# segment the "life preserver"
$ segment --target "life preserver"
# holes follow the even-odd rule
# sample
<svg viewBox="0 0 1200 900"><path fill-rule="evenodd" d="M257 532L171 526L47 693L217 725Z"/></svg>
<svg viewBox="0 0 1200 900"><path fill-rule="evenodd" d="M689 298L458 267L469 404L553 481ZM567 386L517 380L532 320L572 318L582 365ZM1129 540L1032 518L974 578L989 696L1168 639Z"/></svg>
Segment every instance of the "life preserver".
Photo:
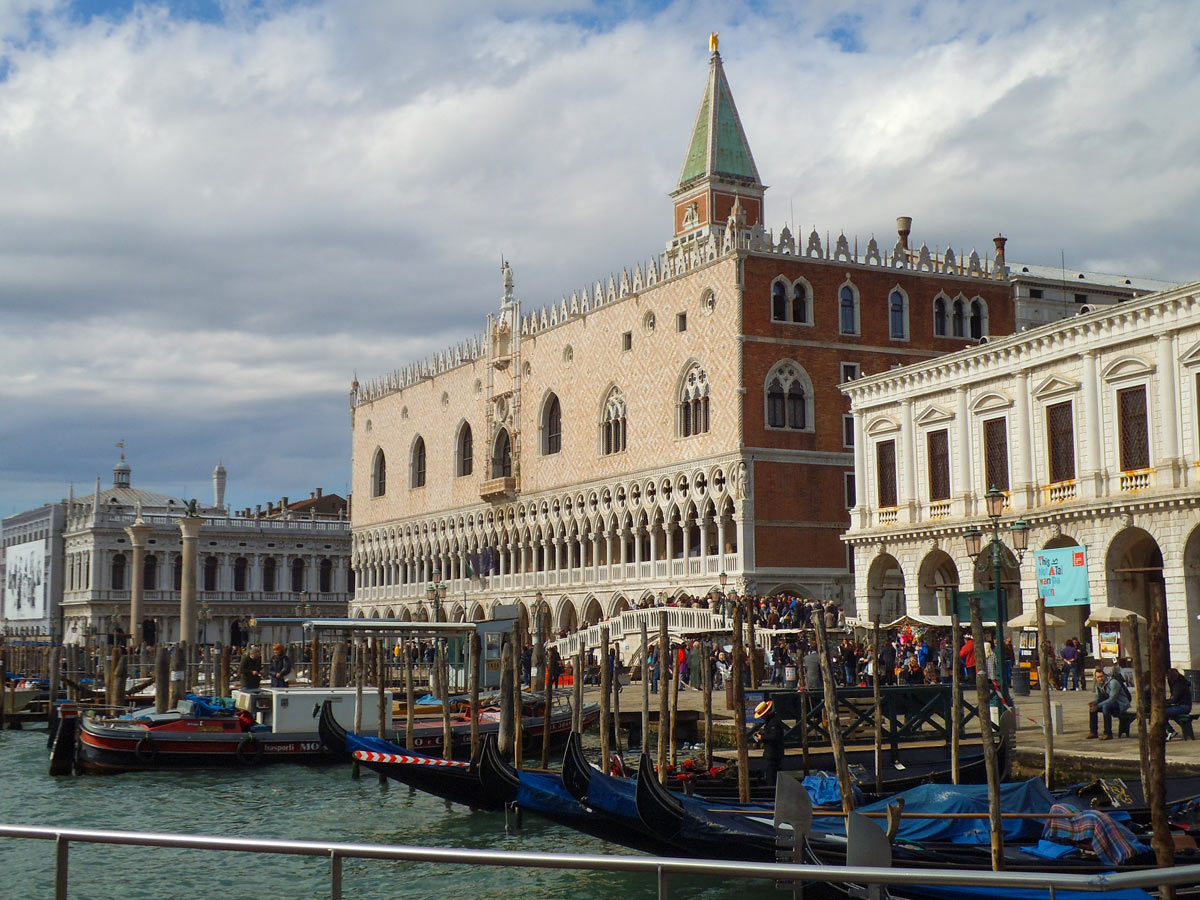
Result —
<svg viewBox="0 0 1200 900"><path fill-rule="evenodd" d="M157 756L158 751L154 744L153 740L148 736L144 736L137 743L134 750L134 754L137 761L144 764L149 764L154 762Z"/></svg>
<svg viewBox="0 0 1200 900"><path fill-rule="evenodd" d="M252 736L248 734L238 745L235 751L235 755L239 763L249 766L258 764L263 754L263 745Z"/></svg>

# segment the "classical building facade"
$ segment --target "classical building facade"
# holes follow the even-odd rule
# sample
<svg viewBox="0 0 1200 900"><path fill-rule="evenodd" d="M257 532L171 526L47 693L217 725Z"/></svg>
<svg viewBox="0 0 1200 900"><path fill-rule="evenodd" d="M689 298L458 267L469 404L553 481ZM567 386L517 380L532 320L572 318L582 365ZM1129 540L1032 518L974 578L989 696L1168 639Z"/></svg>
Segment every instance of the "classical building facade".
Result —
<svg viewBox="0 0 1200 900"><path fill-rule="evenodd" d="M907 219L890 247L812 231L798 240L786 226L776 235L764 226L764 191L718 55L714 53L674 199L673 233L664 253L532 311L520 302L507 264L501 303L479 334L423 363L351 387L353 446L353 556L356 615L420 619L432 614L425 599L432 583L445 583L445 615L482 619L496 602L521 601L527 617L541 600L545 623L557 630L595 621L655 594L709 593L723 570L736 590L848 599L852 592L850 561L840 538L854 500L852 419L837 384L906 363L923 361L1014 329L1014 307L1001 238L993 256L910 247Z"/></svg>
<svg viewBox="0 0 1200 900"><path fill-rule="evenodd" d="M61 598L64 573L63 533L65 522L66 502L56 502L6 517L0 524L0 543L2 547L0 590L0 629L8 636L45 636L55 633L57 598Z"/></svg>
<svg viewBox="0 0 1200 900"><path fill-rule="evenodd" d="M123 459L114 466L112 486L84 497L71 496L59 503L20 515L46 521L36 535L23 533L19 516L5 520L6 556L10 563L17 554L9 548L7 536L11 527L15 547L28 557L30 541L45 541L45 568L48 579L41 633L52 633L67 643L79 643L91 635L130 634L129 614L135 559L140 558L144 601L142 621L150 620L157 641L178 640L182 555L180 521L187 513L188 501L132 486L130 466ZM223 503L227 471L220 464L213 473L214 503L195 510L203 520L198 539L197 588L202 643L229 642L231 623L257 615L345 615L354 586L349 564L349 523L344 499L317 491L304 501L269 503L267 511L232 511ZM11 605L6 589L3 627L11 634L32 627ZM47 519L43 510L60 510L56 518ZM139 521L146 526L144 532L133 528ZM57 553L57 569L48 562Z"/></svg>
<svg viewBox="0 0 1200 900"><path fill-rule="evenodd" d="M1055 637L1090 637L1084 624L1092 607L1111 606L1145 614L1149 592L1164 590L1168 601L1171 659L1178 667L1200 667L1200 394L1200 284L1191 284L1092 311L927 362L869 376L842 387L852 406L856 436L855 469L860 489L845 539L854 553L857 612L863 615L946 614L951 587L988 588L993 580L988 551L980 554L978 567L965 552L964 531L985 524L984 493L993 486L1005 494L1006 524L1019 516L1029 524L1029 552L1022 561L1005 545L1003 580L1009 592L1009 615L1032 609L1036 592L1033 549L1083 545L1086 549L1091 606L1052 609L1068 622Z"/></svg>

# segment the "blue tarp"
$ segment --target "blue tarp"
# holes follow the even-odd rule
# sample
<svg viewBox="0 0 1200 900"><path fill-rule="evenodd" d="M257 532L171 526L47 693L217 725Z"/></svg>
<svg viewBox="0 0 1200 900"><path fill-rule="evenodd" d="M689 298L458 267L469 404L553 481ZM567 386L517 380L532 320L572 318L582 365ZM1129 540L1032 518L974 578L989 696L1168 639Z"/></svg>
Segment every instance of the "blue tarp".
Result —
<svg viewBox="0 0 1200 900"><path fill-rule="evenodd" d="M1049 890L1029 889L1008 889L991 887L939 886L923 885L903 889L907 895L935 900L960 900L960 898L987 898L987 900L1050 900ZM1095 892L1085 891L1058 890L1055 894L1056 900L1154 900L1152 895L1142 889L1126 889Z"/></svg>
<svg viewBox="0 0 1200 900"><path fill-rule="evenodd" d="M194 716L201 717L223 716L229 715L236 711L236 707L232 698L210 697L204 697L190 693L186 693L185 698L192 703Z"/></svg>
<svg viewBox="0 0 1200 900"><path fill-rule="evenodd" d="M522 771L520 775L520 785L516 798L517 804L525 809L561 820L566 819L580 819L586 815L576 800L563 787L561 777Z"/></svg>
<svg viewBox="0 0 1200 900"><path fill-rule="evenodd" d="M988 812L987 785L958 785L926 784L859 808L858 812L884 812L897 797L904 797L904 811L896 840L914 842L931 841L961 843L988 843L990 839ZM1048 813L1055 800L1040 779L1000 785L1002 811L1012 813ZM1004 824L1004 841L1037 840L1040 836L1045 822L1037 819L1005 819ZM839 817L814 817L813 830L836 835L845 835L844 821ZM980 819L922 819L913 815L920 812L937 813L980 813ZM886 819L872 819L885 831Z"/></svg>
<svg viewBox="0 0 1200 900"><path fill-rule="evenodd" d="M837 776L824 771L802 777L801 784L808 792L814 806L827 805L840 806L842 801L840 788ZM855 784L852 789L856 803L861 802L862 792Z"/></svg>

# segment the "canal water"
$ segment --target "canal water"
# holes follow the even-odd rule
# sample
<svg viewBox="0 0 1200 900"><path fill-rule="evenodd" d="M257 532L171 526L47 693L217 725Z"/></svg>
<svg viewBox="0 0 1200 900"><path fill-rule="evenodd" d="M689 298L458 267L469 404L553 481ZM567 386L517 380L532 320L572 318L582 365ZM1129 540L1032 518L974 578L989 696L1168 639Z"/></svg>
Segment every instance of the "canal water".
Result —
<svg viewBox="0 0 1200 900"><path fill-rule="evenodd" d="M283 765L254 769L131 773L111 776L49 777L45 729L0 732L0 759L7 774L0 783L0 823L150 831L172 833L530 851L629 854L633 852L527 815L519 833L506 834L505 814L472 811L392 782L382 788L374 772L353 781L348 765L317 767ZM284 856L74 844L71 850L70 897L75 900L278 900L329 896L329 863L325 860ZM657 896L653 876L533 869L473 868L346 859L343 870L343 895L354 900L521 898L525 900L614 897L629 900ZM53 896L54 855L52 842L0 838L0 896L10 900L44 900ZM670 897L726 900L774 892L765 881L712 880L672 878Z"/></svg>

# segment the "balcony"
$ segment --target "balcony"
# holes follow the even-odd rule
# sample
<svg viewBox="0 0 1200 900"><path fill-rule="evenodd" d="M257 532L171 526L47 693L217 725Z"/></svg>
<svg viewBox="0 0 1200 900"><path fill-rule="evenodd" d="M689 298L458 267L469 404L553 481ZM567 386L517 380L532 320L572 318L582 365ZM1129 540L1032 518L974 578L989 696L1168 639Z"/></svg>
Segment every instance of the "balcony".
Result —
<svg viewBox="0 0 1200 900"><path fill-rule="evenodd" d="M929 510L929 519L934 520L950 517L951 512L951 501L947 500L938 500L930 503Z"/></svg>
<svg viewBox="0 0 1200 900"><path fill-rule="evenodd" d="M487 480L480 485L480 498L487 502L496 502L513 498L517 493L517 486L515 477L509 476Z"/></svg>
<svg viewBox="0 0 1200 900"><path fill-rule="evenodd" d="M897 524L899 513L898 507L879 508L877 515L878 525L888 525Z"/></svg>
<svg viewBox="0 0 1200 900"><path fill-rule="evenodd" d="M1060 503L1076 499L1076 482L1073 480L1068 480L1051 484L1043 488L1048 503Z"/></svg>
<svg viewBox="0 0 1200 900"><path fill-rule="evenodd" d="M1146 468L1136 470L1124 471L1120 472L1119 488L1121 492L1135 492L1150 489L1153 485L1153 469Z"/></svg>

